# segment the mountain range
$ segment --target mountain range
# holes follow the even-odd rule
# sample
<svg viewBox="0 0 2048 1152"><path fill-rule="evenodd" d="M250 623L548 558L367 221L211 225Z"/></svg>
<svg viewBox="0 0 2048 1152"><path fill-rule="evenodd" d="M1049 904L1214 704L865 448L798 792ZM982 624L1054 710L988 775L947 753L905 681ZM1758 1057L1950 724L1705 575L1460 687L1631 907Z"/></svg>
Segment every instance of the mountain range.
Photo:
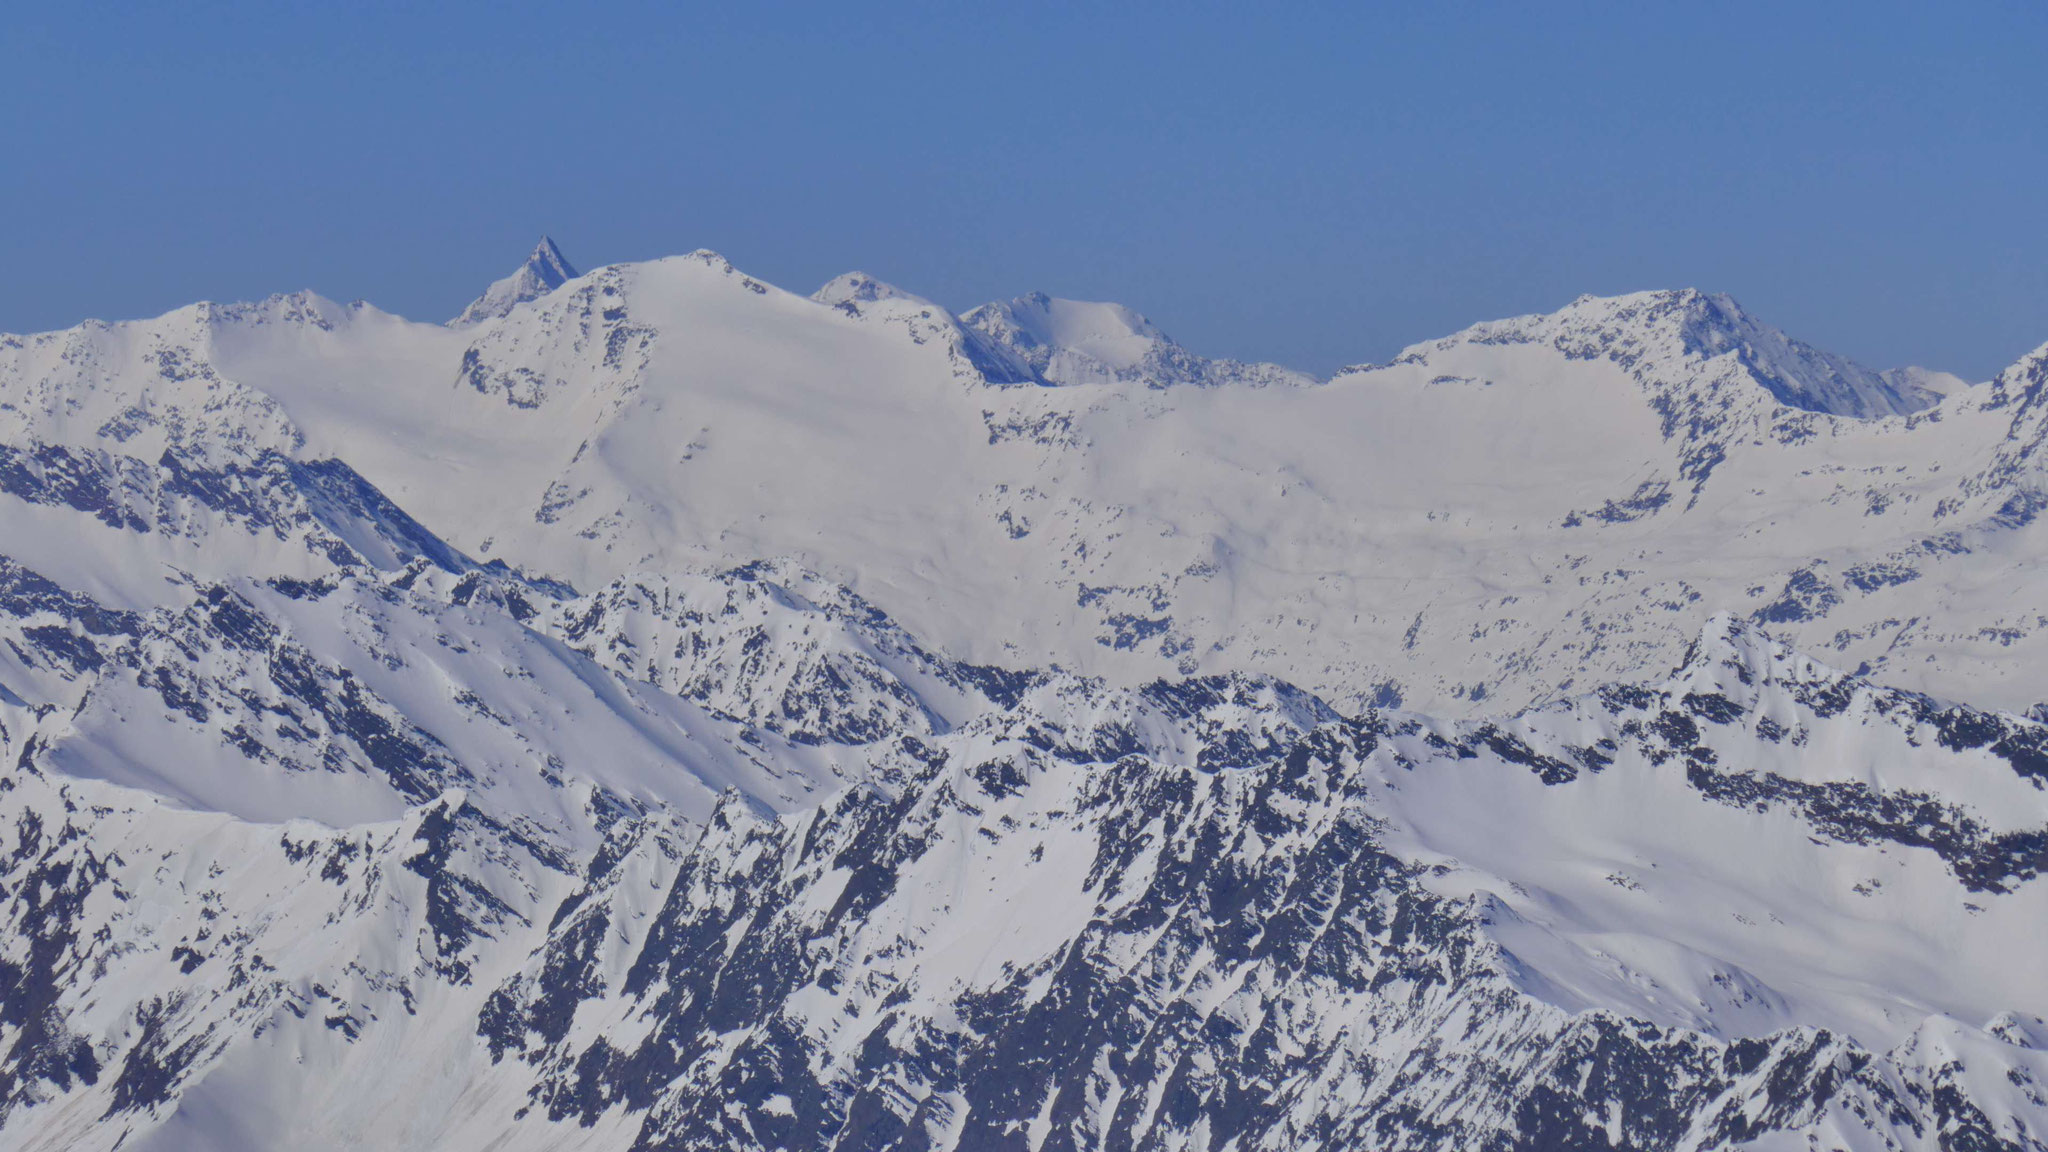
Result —
<svg viewBox="0 0 2048 1152"><path fill-rule="evenodd" d="M0 1143L19 1148L856 1149L2048 1149L2047 717L2048 611L2038 601L2048 345L1981 384L1922 369L1874 371L1791 338L1724 297L1688 290L1578 299L1556 313L1488 322L1330 377L1197 355L1129 307L1028 295L959 313L857 272L800 296L704 252L580 273L550 240L445 325L299 293L0 341Z"/></svg>

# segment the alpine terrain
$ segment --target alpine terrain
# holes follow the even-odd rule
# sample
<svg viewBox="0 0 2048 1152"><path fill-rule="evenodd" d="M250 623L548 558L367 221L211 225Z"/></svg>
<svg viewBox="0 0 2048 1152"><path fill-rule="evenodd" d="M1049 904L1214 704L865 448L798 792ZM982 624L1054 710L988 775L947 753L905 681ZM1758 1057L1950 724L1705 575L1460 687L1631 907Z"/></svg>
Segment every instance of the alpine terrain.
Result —
<svg viewBox="0 0 2048 1152"><path fill-rule="evenodd" d="M1556 313L1486 322L1331 377L1201 356L1128 307L1027 295L959 313L857 272L794 295L704 252L578 273L550 240L446 325L300 293L0 341L0 1147L137 1152L277 1149L1250 1152L1257 1150L2048 1150L2048 767L2048 524L2048 345L1980 384L1921 369L1874 371L1796 340L1724 297L1688 290L1575 300Z"/></svg>

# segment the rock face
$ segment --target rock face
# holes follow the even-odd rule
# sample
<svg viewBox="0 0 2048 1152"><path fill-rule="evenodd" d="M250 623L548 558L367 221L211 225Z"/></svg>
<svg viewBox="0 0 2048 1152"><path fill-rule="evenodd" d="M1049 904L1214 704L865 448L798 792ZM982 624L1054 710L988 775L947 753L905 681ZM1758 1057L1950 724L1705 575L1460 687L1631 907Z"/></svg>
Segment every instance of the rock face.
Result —
<svg viewBox="0 0 2048 1152"><path fill-rule="evenodd" d="M1782 337L1719 297L1647 293L1479 327L1326 383L1193 357L1128 310L1030 297L963 316L858 274L795 298L704 254L578 276L562 276L457 331L300 296L0 342L0 1143L18 1148L853 1149L2042 1149L2048 1128L2048 724L1887 681L2017 680L2040 624L2010 589L2033 555L2042 356L1935 402L1922 374L1876 375ZM1863 636L1850 621L1911 609ZM1956 641L1985 618L2009 633Z"/></svg>

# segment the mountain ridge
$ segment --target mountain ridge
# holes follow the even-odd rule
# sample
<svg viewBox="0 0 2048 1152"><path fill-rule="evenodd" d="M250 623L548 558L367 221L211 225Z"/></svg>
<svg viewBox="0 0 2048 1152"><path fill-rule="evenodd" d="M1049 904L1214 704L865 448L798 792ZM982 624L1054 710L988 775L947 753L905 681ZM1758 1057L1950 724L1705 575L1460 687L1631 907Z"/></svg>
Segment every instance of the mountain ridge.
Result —
<svg viewBox="0 0 2048 1152"><path fill-rule="evenodd" d="M1732 352L1753 381L1777 402L1791 408L1853 418L1906 415L1934 404L1942 396L1908 376L1873 372L1845 358L1822 352L1754 318L1730 296L1688 288L1630 293L1608 297L1582 295L1558 311L1479 323L1453 335L1407 348L1392 363L1464 343L1551 342L1575 357L1609 356L1632 368L1643 356L1670 356L1675 350L1709 360Z"/></svg>
<svg viewBox="0 0 2048 1152"><path fill-rule="evenodd" d="M2048 1123L2048 1000L2034 971L2048 902L2048 725L2028 717L2048 623L2014 592L2040 562L2048 354L1911 411L1854 418L1782 402L1898 407L1918 395L1807 348L1703 293L1652 293L1484 325L1322 382L1268 380L1195 357L1129 309L1027 296L1012 331L853 273L799 296L704 251L575 275L468 326L428 325L305 293L0 341L0 1136L20 1148L867 1149L1148 1152L1302 1147L2040 1152Z"/></svg>
<svg viewBox="0 0 2048 1152"><path fill-rule="evenodd" d="M60 433L35 416L36 437L93 446L101 428L162 429L274 425L277 450L344 458L464 550L595 587L646 565L787 558L856 583L923 633L982 662L1023 657L1131 679L1243 663L1361 701L1384 691L1441 712L1492 699L1524 704L1566 687L1544 654L1587 609L1561 594L1593 554L1608 573L1643 569L1629 534L1700 535L1699 558L1672 568L1657 601L1683 604L1713 578L1719 603L1810 630L1809 646L1848 636L1857 660L1904 669L1930 643L1922 687L1968 698L1996 690L1974 635L2039 632L1965 599L1954 626L1897 631L1915 613L1878 605L1919 595L1904 573L1971 569L1992 559L1926 543L1998 532L2031 506L2011 414L1989 389L1966 389L1907 416L1862 421L1782 406L1735 348L1689 350L1681 321L1703 294L1669 293L1662 323L1605 348L1599 325L1504 343L1454 337L1414 348L1397 363L1303 387L1156 389L1148 379L1044 389L1037 371L938 307L893 289L844 310L771 289L709 252L656 263L603 268L496 320L457 332L296 296L251 308L214 307L193 336L171 320L27 339L12 371L46 381L86 379L72 363L94 342L131 343L153 328L154 352L124 351L90 388L52 391L93 414ZM1425 582L1365 595L1351 559L1388 553L1420 559L1464 549L1506 595L1555 601L1520 638L1463 609L1439 626ZM1609 675L1629 668L1620 640L1668 659L1672 635L1641 609L1616 602L1595 612L1611 628ZM1769 553L1738 574L1711 576L1710 518L1732 518ZM992 598L1009 596L1019 570L1058 593L1017 602L1018 620L996 632L965 624ZM1468 667L1409 667L1437 628L1481 638ZM1292 624L1286 603L1332 596L1315 636ZM1154 493L1148 470L1200 459L1179 492ZM1232 560L1280 541L1298 575ZM873 509L896 508L930 529L891 540ZM838 430L785 421L789 404L833 414ZM1477 485L1500 492L1493 505L1440 497ZM1274 661L1243 639L1261 631L1284 637ZM220 408L221 388L244 390L246 410ZM1812 584L1813 593L1777 608L1781 589ZM680 485L699 493L693 508L665 501ZM187 437L207 454L226 441L210 432ZM936 539L974 541L972 550L929 551ZM1811 523L1814 541L1770 524ZM761 498L792 514L764 522ZM918 470L960 480L933 490Z"/></svg>

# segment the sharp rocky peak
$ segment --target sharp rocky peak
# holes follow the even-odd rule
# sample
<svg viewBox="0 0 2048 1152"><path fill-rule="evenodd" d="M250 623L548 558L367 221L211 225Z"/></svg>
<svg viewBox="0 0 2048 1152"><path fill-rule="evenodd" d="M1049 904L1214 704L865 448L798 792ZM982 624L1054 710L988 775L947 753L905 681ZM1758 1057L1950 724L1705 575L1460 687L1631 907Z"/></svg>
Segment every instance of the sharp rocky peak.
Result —
<svg viewBox="0 0 2048 1152"><path fill-rule="evenodd" d="M449 322L451 327L466 327L505 315L519 304L545 296L579 275L550 237L543 236L524 262L512 274L493 283L459 315Z"/></svg>
<svg viewBox="0 0 2048 1152"><path fill-rule="evenodd" d="M522 266L522 270L532 270L558 287L561 283L578 275L577 271L567 260L552 237L543 235Z"/></svg>

